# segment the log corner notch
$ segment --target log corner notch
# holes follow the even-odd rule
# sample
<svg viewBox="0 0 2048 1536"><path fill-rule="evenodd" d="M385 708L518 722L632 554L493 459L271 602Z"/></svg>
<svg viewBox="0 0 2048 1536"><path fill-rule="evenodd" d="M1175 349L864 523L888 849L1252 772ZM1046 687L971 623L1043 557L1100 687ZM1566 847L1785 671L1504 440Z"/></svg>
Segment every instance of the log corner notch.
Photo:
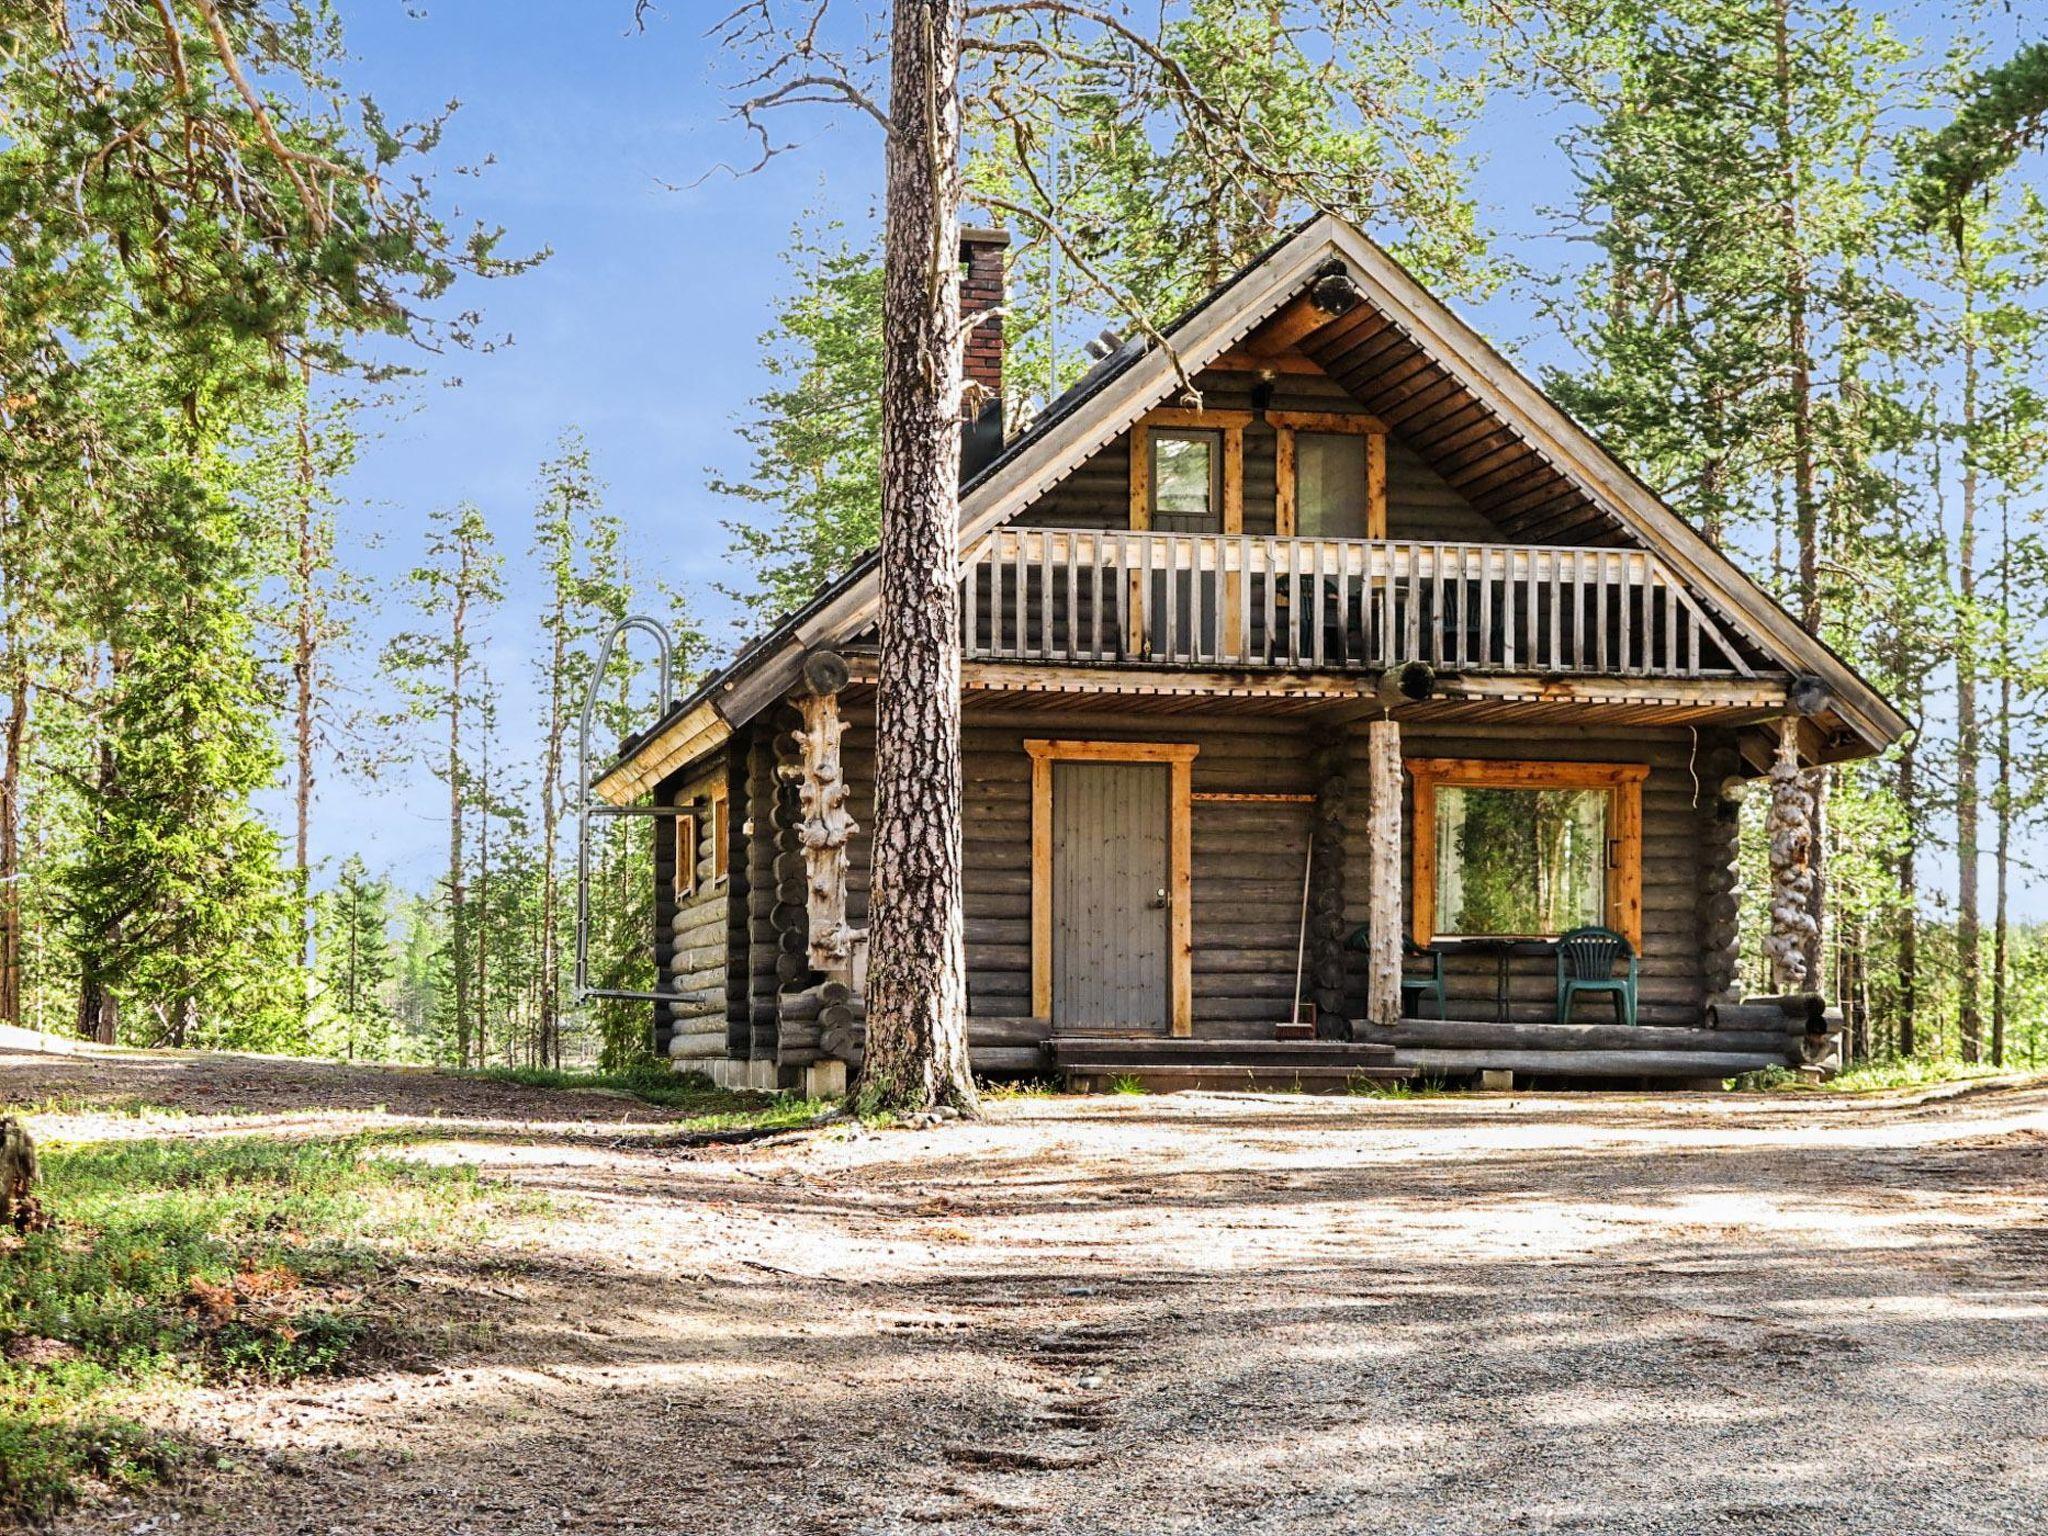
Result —
<svg viewBox="0 0 2048 1536"><path fill-rule="evenodd" d="M850 793L844 777L841 748L845 728L837 698L851 676L847 662L835 652L820 650L804 658L802 680L791 701L803 722L793 734L798 760L781 768L785 779L797 787L801 816L797 828L799 849L804 859L809 963L814 970L841 980L855 979L866 934L849 926L846 915L847 842L859 828L845 805Z"/></svg>

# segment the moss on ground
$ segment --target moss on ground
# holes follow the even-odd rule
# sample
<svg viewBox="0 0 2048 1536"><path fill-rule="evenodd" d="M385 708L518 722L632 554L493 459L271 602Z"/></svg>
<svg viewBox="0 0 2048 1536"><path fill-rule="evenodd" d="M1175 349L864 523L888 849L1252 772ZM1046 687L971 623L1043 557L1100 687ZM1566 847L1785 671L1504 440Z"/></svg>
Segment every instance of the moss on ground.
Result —
<svg viewBox="0 0 2048 1536"><path fill-rule="evenodd" d="M403 1247L473 1235L499 1197L469 1168L427 1168L372 1149L359 1138L304 1141L243 1138L230 1140L142 1139L42 1146L43 1202L57 1223L51 1230L0 1240L0 1528L47 1517L73 1501L83 1480L125 1487L162 1475L181 1461L183 1449L135 1423L130 1411L139 1397L178 1384L231 1380L280 1380L339 1370L372 1339L377 1310L366 1296Z"/></svg>

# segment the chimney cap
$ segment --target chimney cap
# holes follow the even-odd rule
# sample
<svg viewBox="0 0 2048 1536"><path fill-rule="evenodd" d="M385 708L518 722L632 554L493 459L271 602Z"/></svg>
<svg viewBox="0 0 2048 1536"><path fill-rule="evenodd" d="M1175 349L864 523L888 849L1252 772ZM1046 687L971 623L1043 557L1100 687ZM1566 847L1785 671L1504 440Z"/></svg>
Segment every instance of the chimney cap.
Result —
<svg viewBox="0 0 2048 1536"><path fill-rule="evenodd" d="M1009 230L993 227L963 226L960 231L960 243L964 246L1006 247L1012 242Z"/></svg>

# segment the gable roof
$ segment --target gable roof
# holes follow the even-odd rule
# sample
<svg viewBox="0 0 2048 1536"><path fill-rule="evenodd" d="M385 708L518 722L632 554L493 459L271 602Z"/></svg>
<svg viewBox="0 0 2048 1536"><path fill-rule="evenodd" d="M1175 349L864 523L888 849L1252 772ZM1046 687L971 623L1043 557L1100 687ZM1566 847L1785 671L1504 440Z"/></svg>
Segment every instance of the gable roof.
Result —
<svg viewBox="0 0 2048 1536"><path fill-rule="evenodd" d="M960 506L963 548L1028 507L1178 389L1182 369L1191 377L1245 338L1336 260L1366 297L1355 312L1302 345L1313 359L1422 454L1447 468L1446 478L1512 537L1548 536L1636 544L1659 554L1690 589L1783 671L1820 678L1844 724L1874 750L1902 735L1907 723L1882 695L1821 641L1806 633L1774 599L1369 237L1334 215L1320 215L1271 247L1163 331L1172 351L1137 338L1103 361L961 487ZM877 616L877 557L872 551L800 610L748 646L645 734L629 742L597 787L616 790L628 764L641 765L630 777L642 789L709 747L788 690L808 649L844 642ZM1455 396L1459 407L1446 415L1425 410Z"/></svg>

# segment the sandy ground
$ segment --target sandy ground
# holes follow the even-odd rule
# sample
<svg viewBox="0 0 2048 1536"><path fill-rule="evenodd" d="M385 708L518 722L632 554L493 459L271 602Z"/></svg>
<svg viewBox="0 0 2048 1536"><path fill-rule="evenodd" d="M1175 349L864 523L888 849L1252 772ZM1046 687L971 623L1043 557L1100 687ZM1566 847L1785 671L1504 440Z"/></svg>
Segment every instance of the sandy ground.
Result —
<svg viewBox="0 0 2048 1536"><path fill-rule="evenodd" d="M842 1126L737 1148L664 1149L657 1117L608 1099L293 1064L0 1057L0 1097L134 1093L196 1112L181 1122L67 1112L44 1121L47 1135L224 1134L271 1126L327 1128L434 1115L456 1134L421 1155L466 1159L563 1197L551 1218L502 1230L477 1252L415 1268L419 1296L475 1341L441 1367L165 1404L162 1421L217 1450L227 1467L178 1490L84 1509L61 1528L76 1533L1005 1532L1607 1532L2021 1533L2048 1530L2048 1087L1888 1103L1710 1097L1486 1097L1390 1101L1226 1095L1010 1101L980 1125L872 1134Z"/></svg>

